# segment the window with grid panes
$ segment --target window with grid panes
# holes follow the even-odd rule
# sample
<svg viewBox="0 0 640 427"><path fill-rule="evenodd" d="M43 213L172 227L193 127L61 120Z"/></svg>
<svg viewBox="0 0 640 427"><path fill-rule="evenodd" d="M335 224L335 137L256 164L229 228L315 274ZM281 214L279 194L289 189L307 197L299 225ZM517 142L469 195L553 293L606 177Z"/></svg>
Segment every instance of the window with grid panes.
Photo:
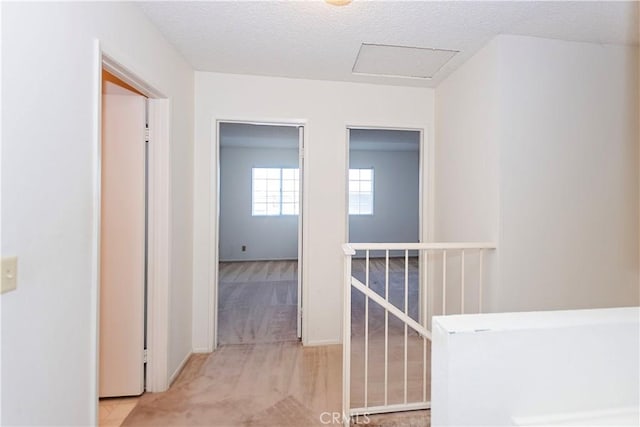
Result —
<svg viewBox="0 0 640 427"><path fill-rule="evenodd" d="M298 215L299 211L299 169L295 168L252 168L252 216L261 216Z"/></svg>
<svg viewBox="0 0 640 427"><path fill-rule="evenodd" d="M374 199L373 194L374 176L374 172L372 168L365 169L349 169L349 215L373 215L373 211Z"/></svg>

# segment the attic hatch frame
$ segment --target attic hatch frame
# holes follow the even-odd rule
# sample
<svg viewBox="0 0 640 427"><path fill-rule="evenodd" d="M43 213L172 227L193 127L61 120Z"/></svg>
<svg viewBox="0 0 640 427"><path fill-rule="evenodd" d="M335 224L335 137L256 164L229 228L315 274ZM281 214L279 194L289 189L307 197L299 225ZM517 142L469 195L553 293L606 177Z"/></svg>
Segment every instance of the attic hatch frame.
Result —
<svg viewBox="0 0 640 427"><path fill-rule="evenodd" d="M91 216L92 222L92 278L90 286L91 300L90 338L92 342L90 364L90 418L98 423L100 307L100 262L101 192L102 184L101 171L102 135L102 94L103 70L107 71L135 89L148 98L149 150L148 195L148 231L147 240L148 254L147 265L148 271L147 284L148 292L146 300L147 346L150 356L145 367L146 375L146 391L155 392L165 391L175 376L168 378L169 284L171 273L171 240L170 131L170 100L162 91L147 83L146 79L121 59L122 55L112 52L96 39L93 48L93 121L92 156L93 204Z"/></svg>

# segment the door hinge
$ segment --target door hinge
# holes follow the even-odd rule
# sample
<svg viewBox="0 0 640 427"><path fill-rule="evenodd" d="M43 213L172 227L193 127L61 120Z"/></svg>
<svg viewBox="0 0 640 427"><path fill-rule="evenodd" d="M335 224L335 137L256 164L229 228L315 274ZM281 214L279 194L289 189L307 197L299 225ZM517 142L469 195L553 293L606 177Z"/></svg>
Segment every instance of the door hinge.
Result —
<svg viewBox="0 0 640 427"><path fill-rule="evenodd" d="M149 357L148 350L146 349L144 349L143 354L143 362L146 363L148 362Z"/></svg>
<svg viewBox="0 0 640 427"><path fill-rule="evenodd" d="M145 129L145 142L150 142L150 131L148 127L146 128Z"/></svg>

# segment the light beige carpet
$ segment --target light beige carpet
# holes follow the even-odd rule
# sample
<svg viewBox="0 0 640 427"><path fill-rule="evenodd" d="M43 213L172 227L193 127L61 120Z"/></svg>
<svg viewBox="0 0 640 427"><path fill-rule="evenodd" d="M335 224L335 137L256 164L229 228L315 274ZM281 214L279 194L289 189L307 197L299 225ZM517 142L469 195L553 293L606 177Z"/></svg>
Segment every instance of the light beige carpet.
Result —
<svg viewBox="0 0 640 427"><path fill-rule="evenodd" d="M341 346L329 346L304 348L298 343L283 342L279 343L222 346L214 353L207 355L193 355L177 381L166 393L148 393L142 396L137 406L126 419L123 426L205 426L209 427L254 426L273 426L292 427L325 425L319 420L322 412L340 411L341 381Z"/></svg>

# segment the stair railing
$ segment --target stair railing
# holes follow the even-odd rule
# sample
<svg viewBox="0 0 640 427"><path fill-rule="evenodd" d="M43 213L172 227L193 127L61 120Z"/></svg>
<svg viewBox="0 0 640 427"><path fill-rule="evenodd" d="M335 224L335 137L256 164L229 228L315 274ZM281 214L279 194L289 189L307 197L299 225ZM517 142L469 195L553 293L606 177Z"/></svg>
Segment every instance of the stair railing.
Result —
<svg viewBox="0 0 640 427"><path fill-rule="evenodd" d="M382 413L429 409L431 404L428 397L430 368L428 364L431 336L431 315L459 314L469 312L470 287L474 286L476 313L482 312L482 303L484 273L484 251L496 248L494 243L349 243L342 246L345 256L343 310L343 424L349 426L353 417ZM352 291L364 295L364 333L361 345L363 354L362 367L356 374L362 374L362 395L358 406L352 407L352 359ZM373 306L384 311L384 339L372 347L370 340L370 312ZM390 384L391 365L397 361L397 349L390 349L391 338L401 342L402 363L398 368L402 373L402 387L398 390L397 384ZM416 361L409 361L408 353L410 344L414 350L419 347L421 340L421 377L419 381L414 374L409 375L409 365L415 368ZM391 274L396 278L402 273L402 301L399 307L390 300ZM379 357L379 351L383 349L383 372L373 371L383 379L372 380L371 356ZM409 299L410 287L418 286L419 314L417 320L415 310L412 317L409 306L414 302ZM352 269L354 258L358 253L365 256L357 261L364 264L364 271L359 271L360 279L356 278ZM469 262L464 258L472 253L475 257L473 264L476 281L469 281ZM448 296L453 290L450 277L455 274L459 284L455 290L459 299L456 303ZM410 280L410 262L417 255L417 280ZM396 327L390 336L389 315L402 323L401 334ZM403 256L394 264L404 264L404 271L390 270L391 260L397 260L398 252ZM378 267L372 267L372 254L384 253L384 257L377 260ZM454 255L460 257L459 267L446 263ZM416 397L416 382L421 383L420 397ZM384 281L384 288L375 290L373 286L374 282L380 287ZM379 281L371 280L374 273L379 277ZM412 390L413 400L409 396L409 386ZM382 273L379 265L384 260ZM391 403L392 397L400 401ZM369 398L375 394L378 400ZM397 393L390 397L391 391ZM389 350L394 350L394 357Z"/></svg>

